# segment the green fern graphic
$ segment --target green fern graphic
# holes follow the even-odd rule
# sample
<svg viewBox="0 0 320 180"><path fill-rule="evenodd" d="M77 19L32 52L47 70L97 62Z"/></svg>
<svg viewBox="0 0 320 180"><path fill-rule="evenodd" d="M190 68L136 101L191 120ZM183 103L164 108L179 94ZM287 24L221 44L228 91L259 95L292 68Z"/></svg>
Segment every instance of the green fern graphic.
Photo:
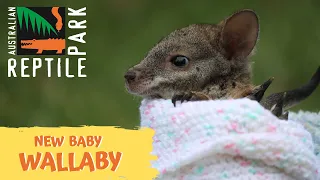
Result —
<svg viewBox="0 0 320 180"><path fill-rule="evenodd" d="M29 23L29 19L31 24L33 32L35 33L35 25L36 23L37 27L38 34L41 34L41 28L42 26L43 34L44 35L45 35L47 30L49 36L51 31L58 35L56 31L51 25L48 21L38 14L30 9L25 7L17 7L17 12L20 29L22 29L22 27L23 17L24 17L26 28L28 32Z"/></svg>

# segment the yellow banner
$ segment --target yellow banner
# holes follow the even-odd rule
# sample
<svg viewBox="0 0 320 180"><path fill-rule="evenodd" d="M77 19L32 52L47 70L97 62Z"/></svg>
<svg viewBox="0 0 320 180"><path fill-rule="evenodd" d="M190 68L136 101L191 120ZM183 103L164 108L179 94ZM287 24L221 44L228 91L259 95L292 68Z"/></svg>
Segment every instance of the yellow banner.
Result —
<svg viewBox="0 0 320 180"><path fill-rule="evenodd" d="M0 128L0 141L1 145L0 158L0 179L48 180L53 179L67 179L65 180L76 179L115 180L150 180L157 176L158 173L156 169L151 168L151 161L156 160L156 156L151 155L152 147L152 138L154 134L153 130L145 128L137 130L130 130L113 127L73 127L45 128L36 127L32 128Z"/></svg>

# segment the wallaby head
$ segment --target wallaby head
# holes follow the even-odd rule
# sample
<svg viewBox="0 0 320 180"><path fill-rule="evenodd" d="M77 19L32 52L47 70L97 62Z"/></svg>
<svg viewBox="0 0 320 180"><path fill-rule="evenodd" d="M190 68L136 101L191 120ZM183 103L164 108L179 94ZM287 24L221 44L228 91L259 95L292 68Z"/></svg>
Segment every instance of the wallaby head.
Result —
<svg viewBox="0 0 320 180"><path fill-rule="evenodd" d="M251 74L250 63L248 59L256 44L259 33L259 25L258 18L254 11L250 10L241 10L217 24L193 24L183 28L174 31L164 38L149 51L144 59L138 64L129 69L125 75L126 87L129 92L136 95L144 97L155 97L169 99L176 93L190 91L201 91L212 88L217 90L226 91L229 87L234 88L239 84L251 84Z"/></svg>

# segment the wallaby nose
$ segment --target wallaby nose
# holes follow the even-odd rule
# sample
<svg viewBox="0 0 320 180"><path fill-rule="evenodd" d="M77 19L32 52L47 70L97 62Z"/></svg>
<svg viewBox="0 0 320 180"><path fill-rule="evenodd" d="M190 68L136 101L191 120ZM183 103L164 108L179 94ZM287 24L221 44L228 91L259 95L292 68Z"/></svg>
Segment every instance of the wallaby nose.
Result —
<svg viewBox="0 0 320 180"><path fill-rule="evenodd" d="M132 71L128 71L124 76L125 79L129 82L130 82L134 80L135 80L136 76L136 72Z"/></svg>

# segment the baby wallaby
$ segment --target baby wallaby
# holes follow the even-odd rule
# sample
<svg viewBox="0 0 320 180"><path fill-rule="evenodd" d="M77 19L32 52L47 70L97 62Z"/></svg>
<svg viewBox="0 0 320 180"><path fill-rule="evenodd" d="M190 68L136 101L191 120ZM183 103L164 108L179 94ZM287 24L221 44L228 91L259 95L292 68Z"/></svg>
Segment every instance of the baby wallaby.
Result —
<svg viewBox="0 0 320 180"><path fill-rule="evenodd" d="M295 90L272 94L262 101L262 99L266 90L272 82L273 78L271 78L259 86L254 86L251 81L252 72L249 58L254 50L259 34L259 23L258 18L255 12L251 10L242 10L235 13L218 24L193 24L183 28L174 31L164 38L150 50L142 61L128 70L125 75L126 87L129 93L146 98L155 98L172 99L174 106L177 101L190 101L216 99L234 99L246 97L259 102L267 109L271 110L277 117L287 118L288 114L282 111L308 97L319 84L320 74L319 69L312 79L309 84Z"/></svg>
<svg viewBox="0 0 320 180"><path fill-rule="evenodd" d="M217 24L193 24L183 28L174 31L164 38L149 51L144 59L138 64L129 69L125 75L126 85L127 90L131 93L146 98L159 98L181 100L197 100L239 98L245 97L251 94L255 87L251 82L251 65L249 58L255 47L259 34L259 23L258 18L255 12L251 10L241 10Z"/></svg>

